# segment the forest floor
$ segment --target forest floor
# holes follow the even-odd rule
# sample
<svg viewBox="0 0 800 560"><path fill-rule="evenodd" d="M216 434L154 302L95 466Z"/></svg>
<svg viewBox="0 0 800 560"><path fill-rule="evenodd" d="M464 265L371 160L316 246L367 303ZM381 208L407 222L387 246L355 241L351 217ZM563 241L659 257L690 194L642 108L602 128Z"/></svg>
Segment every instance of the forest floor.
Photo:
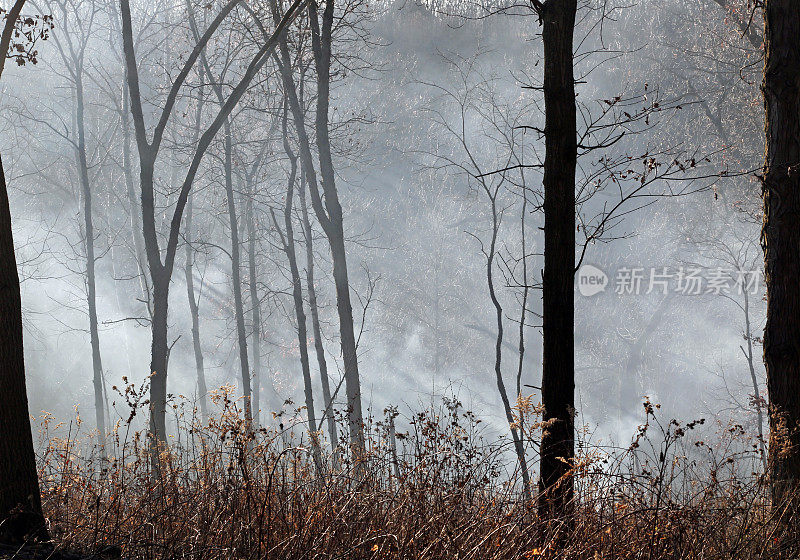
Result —
<svg viewBox="0 0 800 560"><path fill-rule="evenodd" d="M739 425L723 429L713 444L690 436L699 432L703 421L662 423L650 412L629 449L615 453L579 442L571 478L575 491L573 527L558 521L545 524L537 515L535 503L523 501L517 465L507 439L489 440L475 416L456 403L411 417L407 431L394 433L393 418L368 422L366 455L354 466L344 445L334 454L322 451L322 464L317 464L300 412L280 417L279 426L248 431L234 403L228 402L223 415L200 424L194 418L179 426L172 443L156 456L148 446L145 435L121 424L110 436L99 454L97 441L53 437L46 422L41 431L40 468L44 511L56 550L87 551L96 558L163 559L397 559L420 560L583 559L677 560L796 558L798 542L770 502L758 447ZM0 558L33 558L32 554L14 556L0 550ZM49 557L73 560L86 557L57 554ZM536 422L525 423L534 442Z"/></svg>

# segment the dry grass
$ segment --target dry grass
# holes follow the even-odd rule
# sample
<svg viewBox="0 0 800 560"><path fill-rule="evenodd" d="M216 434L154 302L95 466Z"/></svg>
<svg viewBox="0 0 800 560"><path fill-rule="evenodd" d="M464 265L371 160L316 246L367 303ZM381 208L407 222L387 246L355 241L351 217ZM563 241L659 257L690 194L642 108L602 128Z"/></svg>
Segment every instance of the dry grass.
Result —
<svg viewBox="0 0 800 560"><path fill-rule="evenodd" d="M369 451L358 479L347 457L334 467L329 456L325 473L316 473L302 426L287 414L276 415L274 425L248 437L237 405L224 390L215 396L222 414L203 425L176 405L177 438L162 454L162 477L151 476L145 437L132 429L144 400L132 386L124 393L131 407L130 421L120 423L106 444L109 459L102 459L76 436L56 438L52 418L43 418L41 464L45 511L58 547L92 552L110 544L122 546L124 558L261 559L363 558L440 559L584 558L589 559L746 559L787 557L785 530L770 517L764 482L752 472L759 459L739 426L727 427L712 446L689 438L702 422L660 424L653 407L646 403L647 419L631 449L613 454L583 442L573 474L576 482L576 527L565 540L539 524L532 504L522 503L505 442L486 442L479 421L452 399L440 409L411 417L408 431L398 434L398 462L394 464L387 423L369 421ZM537 423L525 422L533 438ZM80 432L78 422L67 431Z"/></svg>

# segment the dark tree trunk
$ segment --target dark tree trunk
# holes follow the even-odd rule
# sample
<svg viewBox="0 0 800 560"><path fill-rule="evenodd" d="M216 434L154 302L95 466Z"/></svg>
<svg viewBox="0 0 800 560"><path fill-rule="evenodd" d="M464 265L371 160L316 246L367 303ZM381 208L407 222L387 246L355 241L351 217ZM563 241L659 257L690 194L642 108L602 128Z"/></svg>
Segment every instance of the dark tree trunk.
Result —
<svg viewBox="0 0 800 560"><path fill-rule="evenodd" d="M541 444L540 487L540 513L546 519L564 518L569 521L574 490L572 478L568 475L574 454L574 284L575 250L575 174L577 153L575 87L573 72L573 35L576 11L576 0L548 0L542 10L544 58L545 143L546 153L544 168L544 197L545 235L543 286L543 360L542 397L544 425Z"/></svg>
<svg viewBox="0 0 800 560"><path fill-rule="evenodd" d="M358 458L365 450L360 382L351 302L342 224L340 220L338 224L332 223L332 230L329 241L333 263L333 271L337 297L337 306L340 325L340 335L344 369L347 409L351 448Z"/></svg>
<svg viewBox="0 0 800 560"><path fill-rule="evenodd" d="M518 356L516 382L516 389L517 399L522 399L522 379L525 361L525 335L528 299L530 289L528 277L526 225L526 221L528 214L528 192L523 169L520 173L523 201L520 217L520 229L522 261L522 281L523 287L520 310L518 337ZM525 436L525 414L520 410L518 422L518 430L523 440ZM531 499L529 476L526 482L526 498ZM524 466L527 477L527 466ZM438 311L438 297L436 301ZM524 447L522 456L524 457Z"/></svg>
<svg viewBox="0 0 800 560"><path fill-rule="evenodd" d="M168 300L171 271L165 268L161 261L155 222L154 185L154 166L155 154L146 148L143 152L140 148L140 173L143 237L152 289L151 344L150 387L150 432L154 452L152 459L154 469L159 470L158 445L166 445L166 422L165 418L167 394L168 336Z"/></svg>
<svg viewBox="0 0 800 560"><path fill-rule="evenodd" d="M20 288L12 234L12 227L6 182L0 158L0 394L4 400L0 410L0 543L21 543L27 535L40 531L44 535L40 493L37 475L25 381L23 335Z"/></svg>
<svg viewBox="0 0 800 560"><path fill-rule="evenodd" d="M800 477L800 4L795 0L767 0L764 5L765 33L765 61L763 89L766 118L765 132L766 142L763 182L764 216L762 235L767 289L767 316L763 345L770 409L770 426L769 463L774 505L796 513L800 506L800 495L796 492Z"/></svg>

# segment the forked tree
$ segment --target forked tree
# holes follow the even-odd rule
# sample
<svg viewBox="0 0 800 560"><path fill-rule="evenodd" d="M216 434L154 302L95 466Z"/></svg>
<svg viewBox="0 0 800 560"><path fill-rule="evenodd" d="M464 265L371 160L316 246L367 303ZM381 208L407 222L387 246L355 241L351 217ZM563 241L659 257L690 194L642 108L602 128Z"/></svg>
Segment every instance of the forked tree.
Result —
<svg viewBox="0 0 800 560"><path fill-rule="evenodd" d="M281 73L284 93L295 127L298 143L300 164L309 192L313 210L328 242L332 259L343 363L350 445L354 457L362 457L365 449L360 379L344 234L344 217L336 183L330 136L330 118L329 114L334 17L334 1L328 0L321 15L313 2L308 5L308 18L311 29L313 62L316 73L316 103L314 119L319 172L318 173L297 85L293 76L288 41L280 41L276 62ZM271 0L270 6L274 23L281 18L280 8L276 0ZM255 17L263 35L264 28Z"/></svg>
<svg viewBox="0 0 800 560"><path fill-rule="evenodd" d="M524 109L513 110L511 104L501 103L497 98L495 78L484 76L477 66L476 59L449 60L454 70L452 81L458 83L455 88L439 84L425 84L440 94L441 100L457 116L449 118L442 109L430 109L431 119L455 146L453 155L438 150L425 153L436 162L434 166L457 172L465 176L468 190L477 192L485 205L487 234L467 232L478 243L485 266L486 284L494 312L494 332L487 328L494 341L494 376L521 473L523 497L529 503L533 496L526 453L523 417L515 407L521 397L521 381L523 372L525 317L529 287L526 280L522 281L518 346L509 343L505 327L507 310L502 301L502 285L517 287L518 281L511 280L515 273L507 264L517 258L503 253L505 219L513 204L509 198L522 198L522 260L523 276L527 277L527 261L530 255L526 255L525 222L530 194L525 184L525 163L517 124L528 117ZM504 377L503 346L508 346L518 354L516 377L516 394L510 396ZM469 132L473 127L485 132L481 137ZM501 273L506 281L501 283L497 275ZM491 172L497 165L502 169Z"/></svg>
<svg viewBox="0 0 800 560"><path fill-rule="evenodd" d="M212 121L199 138L179 191L167 233L167 243L162 255L157 228L155 197L155 181L156 163L166 128L177 102L180 91L193 67L211 38L240 0L229 0L203 33L186 59L178 75L172 83L156 124L149 139L144 113L134 41L133 24L129 0L120 0L124 53L136 142L139 154L142 219L145 249L153 294L153 314L151 326L152 339L150 373L150 433L156 443L163 444L166 440L167 369L169 350L167 321L169 289L179 242L182 218L190 191L204 155L216 134L222 128L258 73L266 63L278 40L301 12L307 0L295 0L251 59L245 70ZM153 455L154 468L158 468L157 455Z"/></svg>

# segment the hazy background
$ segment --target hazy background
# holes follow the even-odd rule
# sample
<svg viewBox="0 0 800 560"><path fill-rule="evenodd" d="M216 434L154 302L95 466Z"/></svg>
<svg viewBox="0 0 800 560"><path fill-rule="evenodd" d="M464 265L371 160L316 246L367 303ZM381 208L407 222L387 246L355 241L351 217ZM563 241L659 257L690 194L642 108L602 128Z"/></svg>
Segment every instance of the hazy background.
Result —
<svg viewBox="0 0 800 560"><path fill-rule="evenodd" d="M487 119L490 106L506 119L527 162L544 155L539 135L513 126L544 126L540 92L525 87L541 82L541 51L538 20L523 6L487 18L481 7L399 1L360 7L360 35L340 44L340 70L332 101L338 178L344 209L357 333L371 282L375 282L359 345L363 402L379 417L387 404L399 405L402 415L439 403L441 396L454 395L501 434L507 431L493 373L495 324L478 239L487 239L490 218L486 200L466 174L450 164L464 161L464 152L443 124L460 124L460 110L446 92L470 101L464 128L471 148L488 171L500 167L509 150ZM616 272L623 267L680 269L681 265L730 268L724 246L743 258L748 270L760 271L758 184L746 174L692 184L693 195L647 200L653 204L624 216L606 239L589 247L585 261L605 271L611 282L604 292L588 298L576 293L576 400L580 419L595 440L627 442L642 417L639 402L644 395L661 404L665 417L732 419L754 430L751 377L742 351L744 322L740 296L645 294L615 294ZM760 56L729 15L711 0L643 1L624 8L599 1L584 7L577 34L578 99L590 112L599 110L605 98L643 94L681 108L655 113L650 124L609 149L615 155L665 149L706 156L699 174L755 169L762 154L762 111L759 88ZM68 75L52 39L39 45L39 64L7 69L0 94L0 143L9 180L23 296L30 412L69 420L77 411L92 424L93 392L86 303L79 189L73 148L74 114ZM148 373L150 334L134 257L130 217L121 168L120 104L122 83L119 34L97 15L86 53L87 129L95 211L100 342L109 396L123 417L126 409L110 389L125 377L138 386ZM280 204L288 167L277 138L259 175L256 199L259 287L263 303L262 418L286 399L302 402L302 384L286 263L271 227L268 206ZM221 175L220 142L214 142L195 185L195 236L203 242L194 267L203 284L200 305L201 331L209 387L238 383L229 257L215 246L229 245ZM157 103L189 36L183 2L150 4L136 3L140 25L145 13L164 23L139 38L146 97ZM183 270L176 267L171 289L169 391L191 399L197 392ZM234 122L238 171L254 158L253 138L265 137L270 124L268 92L279 87L274 71L257 84ZM325 239L316 239L318 290L333 386L340 379L335 300ZM540 385L540 291L530 291L523 384ZM169 128L159 176L181 178L191 101ZM516 373L519 289L507 287L497 272L507 316L504 367L509 389ZM506 192L500 250L519 252L520 198ZM542 217L536 211L525 215L531 280L541 275ZM68 15L43 3L36 7L55 16L54 38L80 34L80 10ZM753 332L760 337L764 314L762 280L749 302ZM614 188L587 204L588 214L614 199ZM536 190L542 181L538 168L525 170L525 184ZM236 32L226 29L210 51L211 60ZM600 154L581 159L581 170L590 174ZM762 382L761 347L756 345L756 373Z"/></svg>

